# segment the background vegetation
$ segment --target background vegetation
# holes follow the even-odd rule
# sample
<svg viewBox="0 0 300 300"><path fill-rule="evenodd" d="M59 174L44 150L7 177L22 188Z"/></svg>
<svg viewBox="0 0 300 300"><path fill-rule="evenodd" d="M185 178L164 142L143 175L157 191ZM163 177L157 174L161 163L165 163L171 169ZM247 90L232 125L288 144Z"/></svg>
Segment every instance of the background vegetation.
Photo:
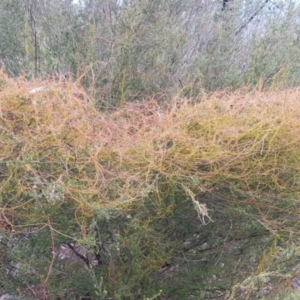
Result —
<svg viewBox="0 0 300 300"><path fill-rule="evenodd" d="M299 164L300 149L299 100L299 5L294 1L155 1L74 1L4 0L0 3L0 55L3 62L0 78L0 295L9 294L22 299L274 299L298 299L300 286L299 263L299 195L300 191Z"/></svg>
<svg viewBox="0 0 300 300"><path fill-rule="evenodd" d="M184 1L136 0L117 1L111 0L100 1L96 0L65 1L51 0L2 0L0 6L0 33L1 39L0 56L10 76L25 75L28 79L52 77L56 79L66 77L80 82L93 97L101 108L107 108L134 101L141 101L151 98L166 100L179 93L186 97L191 97L196 101L202 94L203 90L208 91L227 88L237 88L245 85L263 88L274 86L278 88L299 85L299 5L297 1L223 0L188 0Z"/></svg>

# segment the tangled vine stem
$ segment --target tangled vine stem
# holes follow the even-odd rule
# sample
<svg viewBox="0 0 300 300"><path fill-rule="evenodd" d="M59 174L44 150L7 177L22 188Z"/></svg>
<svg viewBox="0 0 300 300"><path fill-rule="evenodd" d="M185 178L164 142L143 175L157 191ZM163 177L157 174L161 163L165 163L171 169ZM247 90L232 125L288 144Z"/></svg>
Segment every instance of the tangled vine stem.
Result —
<svg viewBox="0 0 300 300"><path fill-rule="evenodd" d="M131 253L138 253L141 265L147 266L146 271L158 270L169 258L168 254L173 241L165 242L166 238L174 236L172 231L176 223L174 217L179 206L189 208L189 215L197 216L202 222L201 227L214 225L218 220L210 218L215 205L222 203L229 213L234 210L262 225L275 235L279 232L286 238L297 239L299 234L300 161L299 90L260 92L239 91L229 94L219 92L206 96L201 103L195 104L186 99L176 99L160 106L153 99L142 103L132 103L111 111L99 112L84 92L72 83L39 82L38 86L48 87L36 93L30 93L35 86L21 79L13 81L2 72L1 76L5 83L0 91L0 139L2 159L0 163L1 222L15 233L26 236L31 228L36 233L46 228L51 232L47 237L52 249L49 265L43 275L43 299L47 299L47 289L50 284L56 259L55 244L72 240L85 245L103 257L103 268L107 267L107 281L118 283L121 279L119 264L134 260ZM72 245L67 243L68 247L90 267L88 258L76 251ZM262 274L269 265L262 259L259 266Z"/></svg>

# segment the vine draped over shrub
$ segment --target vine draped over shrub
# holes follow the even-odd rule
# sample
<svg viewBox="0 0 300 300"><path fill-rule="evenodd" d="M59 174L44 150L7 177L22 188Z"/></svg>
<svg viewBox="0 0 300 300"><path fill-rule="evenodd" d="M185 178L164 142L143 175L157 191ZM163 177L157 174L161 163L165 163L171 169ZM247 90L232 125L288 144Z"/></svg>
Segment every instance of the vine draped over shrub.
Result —
<svg viewBox="0 0 300 300"><path fill-rule="evenodd" d="M268 244L273 253L267 258L268 251L254 263L260 272L269 272L268 276L288 278L283 270L276 269L288 248L291 253L289 259L298 251L299 228L300 154L299 91L295 89L284 91L254 92L240 91L234 93L218 92L203 97L202 103L192 104L188 100L175 98L170 102L160 106L153 100L141 103L132 103L111 111L99 112L92 101L79 86L65 80L28 82L23 79L9 79L2 70L0 81L0 145L1 235L5 245L1 247L2 272L0 289L42 299L55 299L64 295L70 299L82 296L105 299L106 295L120 299L140 299L145 295L167 295L163 280L158 282L160 270L172 264L182 254L190 233L197 229L204 233L211 226L222 227L219 211L230 218L238 214L250 219L282 245ZM77 257L77 262L62 262L60 250L64 245ZM236 278L227 289L229 298L239 295L240 278ZM243 290L251 294L250 280L248 276L249 287L244 281Z"/></svg>

